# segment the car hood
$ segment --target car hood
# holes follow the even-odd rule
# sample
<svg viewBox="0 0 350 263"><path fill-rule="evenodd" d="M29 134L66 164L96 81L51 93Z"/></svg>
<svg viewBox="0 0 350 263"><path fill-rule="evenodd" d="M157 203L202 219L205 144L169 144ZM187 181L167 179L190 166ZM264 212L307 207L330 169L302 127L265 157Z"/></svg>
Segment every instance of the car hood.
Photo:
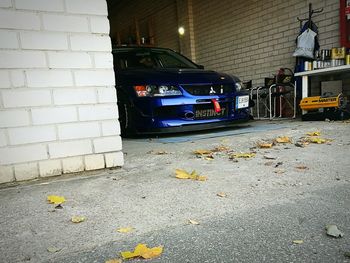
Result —
<svg viewBox="0 0 350 263"><path fill-rule="evenodd" d="M209 70L197 69L137 69L127 69L129 70L117 71L116 76L118 82L124 82L136 84L153 84L157 85L164 84L182 84L209 83L231 83L235 80L232 77L226 74L213 71Z"/></svg>

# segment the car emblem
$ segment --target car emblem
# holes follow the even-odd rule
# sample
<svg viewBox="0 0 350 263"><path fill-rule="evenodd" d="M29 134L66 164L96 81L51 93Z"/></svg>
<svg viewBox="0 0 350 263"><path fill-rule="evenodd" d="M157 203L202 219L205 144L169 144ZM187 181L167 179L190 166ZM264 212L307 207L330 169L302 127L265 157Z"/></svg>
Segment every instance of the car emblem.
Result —
<svg viewBox="0 0 350 263"><path fill-rule="evenodd" d="M214 91L213 87L211 87L209 94L216 94L215 89Z"/></svg>

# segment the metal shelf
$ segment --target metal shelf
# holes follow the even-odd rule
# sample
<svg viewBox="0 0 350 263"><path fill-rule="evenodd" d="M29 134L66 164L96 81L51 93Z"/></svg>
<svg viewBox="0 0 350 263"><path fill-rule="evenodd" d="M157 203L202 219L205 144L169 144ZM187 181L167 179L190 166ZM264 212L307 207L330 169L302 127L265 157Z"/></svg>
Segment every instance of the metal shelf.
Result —
<svg viewBox="0 0 350 263"><path fill-rule="evenodd" d="M295 73L294 76L297 77L307 76L318 75L332 74L345 72L348 71L350 72L350 65L342 65L344 66L330 67L321 69L306 71Z"/></svg>

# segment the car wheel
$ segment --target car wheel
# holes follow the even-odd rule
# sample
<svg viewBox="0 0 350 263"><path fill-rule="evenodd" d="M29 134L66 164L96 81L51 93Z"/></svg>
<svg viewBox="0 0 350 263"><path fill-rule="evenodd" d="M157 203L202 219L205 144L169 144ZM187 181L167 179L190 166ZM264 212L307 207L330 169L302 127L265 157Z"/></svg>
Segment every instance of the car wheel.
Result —
<svg viewBox="0 0 350 263"><path fill-rule="evenodd" d="M121 129L121 136L123 137L127 137L135 134L135 130L133 122L133 112L132 108L130 104L127 100L122 98L118 103L119 117L119 121Z"/></svg>

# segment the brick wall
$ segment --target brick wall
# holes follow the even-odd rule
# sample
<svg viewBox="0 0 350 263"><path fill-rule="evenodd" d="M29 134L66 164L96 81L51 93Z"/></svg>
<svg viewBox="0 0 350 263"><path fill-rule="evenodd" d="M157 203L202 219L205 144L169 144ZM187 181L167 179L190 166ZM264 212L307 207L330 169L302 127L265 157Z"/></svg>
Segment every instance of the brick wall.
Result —
<svg viewBox="0 0 350 263"><path fill-rule="evenodd" d="M309 1L301 0L284 1L280 0L252 1L224 0L219 2L207 0L192 0L193 5L194 32L196 47L196 62L204 65L208 68L236 75L246 81L252 79L254 85L262 84L265 77L271 76L281 67L288 67L294 69L295 60L292 56L295 46L295 40L299 31L299 23L296 17L307 18ZM313 20L319 28L319 35L321 50L339 46L339 0L313 0L313 9L324 8L324 13L315 15Z"/></svg>
<svg viewBox="0 0 350 263"><path fill-rule="evenodd" d="M106 0L0 0L0 179L0 183L14 181L18 181L61 174L123 165L123 159L114 85L113 61L110 42Z"/></svg>

